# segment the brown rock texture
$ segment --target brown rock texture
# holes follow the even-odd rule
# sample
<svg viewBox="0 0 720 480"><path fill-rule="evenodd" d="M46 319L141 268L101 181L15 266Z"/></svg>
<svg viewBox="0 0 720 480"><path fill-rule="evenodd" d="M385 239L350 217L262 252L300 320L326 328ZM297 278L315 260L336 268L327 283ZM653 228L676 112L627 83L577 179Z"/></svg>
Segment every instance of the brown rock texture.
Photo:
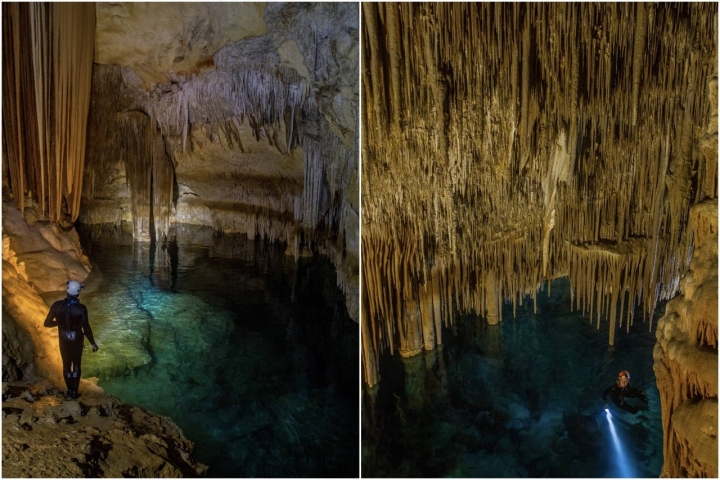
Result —
<svg viewBox="0 0 720 480"><path fill-rule="evenodd" d="M691 206L717 194L717 4L573 3L412 3L363 3L362 114L362 255L363 367L367 384L377 383L378 355L385 350L415 353L441 343L441 326L451 324L456 314L474 312L491 322L502 321L502 304L532 300L543 283L565 275L571 279L573 309L610 323L608 343L634 320L635 306L642 306L644 320L650 318L658 302L674 297L690 256L688 213Z"/></svg>
<svg viewBox="0 0 720 480"><path fill-rule="evenodd" d="M676 477L700 477L713 478L718 476L718 297L718 221L717 198L693 206L689 214L695 248L688 270L680 282L680 294L667 303L665 315L658 321L656 337L658 341L654 349L654 368L661 400L664 435L664 461L663 476Z"/></svg>
<svg viewBox="0 0 720 480"><path fill-rule="evenodd" d="M59 478L102 477L120 478L124 477L169 478L202 476L208 468L191 460L193 443L184 438L179 428L169 418L155 415L137 407L127 405L99 389L85 388L78 400L65 400L61 391L45 381L3 383L2 422L2 464L4 477L20 478L35 477Z"/></svg>
<svg viewBox="0 0 720 480"><path fill-rule="evenodd" d="M31 200L27 199L24 214L17 210L5 195L2 205L3 231L3 260L8 261L23 279L28 280L37 293L41 294L49 292L64 292L66 287L65 282L74 279L82 282L87 278L91 268L90 261L81 248L78 234L71 223L63 226L57 223L49 221L48 217L41 214L37 205Z"/></svg>
<svg viewBox="0 0 720 480"><path fill-rule="evenodd" d="M244 2L210 3L195 2L173 3L158 3L129 2L125 3L96 3L97 23L95 45L95 62L99 64L115 64L133 68L146 84L163 83L173 76L201 71L213 66L212 55L228 43L235 42L247 37L265 34L266 29L262 18L265 7L263 3Z"/></svg>
<svg viewBox="0 0 720 480"><path fill-rule="evenodd" d="M82 250L77 232L71 226L64 229L41 215L37 206L28 200L24 217L10 201L3 201L2 319L3 329L3 380L21 379L23 373L37 375L48 379L56 385L63 385L57 329L44 328L43 323L49 310L41 295L45 295L49 298L60 298L65 296L65 282L72 279L85 282L91 269L89 260Z"/></svg>

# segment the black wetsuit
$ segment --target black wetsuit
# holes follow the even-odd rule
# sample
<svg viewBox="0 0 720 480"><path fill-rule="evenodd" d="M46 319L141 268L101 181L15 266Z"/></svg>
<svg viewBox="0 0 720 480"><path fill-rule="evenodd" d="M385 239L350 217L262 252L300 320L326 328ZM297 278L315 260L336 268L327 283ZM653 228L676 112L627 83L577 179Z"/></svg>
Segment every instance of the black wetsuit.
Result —
<svg viewBox="0 0 720 480"><path fill-rule="evenodd" d="M84 347L84 337L87 337L91 344L95 344L93 333L89 324L86 305L81 304L76 296L69 296L65 299L56 301L52 306L44 323L44 327L58 327L59 343L60 351L63 363L63 372L68 391L71 396L76 396L80 380L82 355Z"/></svg>
<svg viewBox="0 0 720 480"><path fill-rule="evenodd" d="M626 402L625 401L626 398L638 398L647 403L647 399L645 393L642 391L629 386L621 387L615 382L604 390L602 396L604 401L607 401L607 397L609 394L611 398L616 406L624 410L634 414L640 409Z"/></svg>

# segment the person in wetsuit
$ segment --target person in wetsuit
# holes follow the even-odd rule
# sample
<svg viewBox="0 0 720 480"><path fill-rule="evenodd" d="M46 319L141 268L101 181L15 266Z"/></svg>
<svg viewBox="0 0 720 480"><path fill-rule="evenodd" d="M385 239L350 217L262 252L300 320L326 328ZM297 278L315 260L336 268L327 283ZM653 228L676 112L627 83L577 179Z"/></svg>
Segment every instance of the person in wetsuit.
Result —
<svg viewBox="0 0 720 480"><path fill-rule="evenodd" d="M638 398L647 404L647 399L645 393L641 390L633 388L629 385L630 375L628 371L623 370L619 373L617 382L611 385L604 390L602 394L606 409L608 405L607 400L608 394L615 405L620 408L631 413L635 414L639 409L633 405L626 402L625 398Z"/></svg>
<svg viewBox="0 0 720 480"><path fill-rule="evenodd" d="M67 282L67 295L65 299L54 302L44 322L45 328L58 327L59 346L63 364L63 374L68 390L67 394L69 398L75 399L79 396L78 391L80 380L82 355L84 347L84 337L87 337L91 344L94 353L99 348L95 341L88 319L87 307L79 302L78 296L83 286L75 280Z"/></svg>

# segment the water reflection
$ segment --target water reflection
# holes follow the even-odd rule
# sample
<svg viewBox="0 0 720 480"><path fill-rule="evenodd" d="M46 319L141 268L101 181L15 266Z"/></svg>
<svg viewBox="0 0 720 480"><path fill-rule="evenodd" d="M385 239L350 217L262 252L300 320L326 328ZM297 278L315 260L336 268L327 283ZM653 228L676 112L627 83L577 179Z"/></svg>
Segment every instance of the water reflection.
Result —
<svg viewBox="0 0 720 480"><path fill-rule="evenodd" d="M196 444L195 458L210 466L209 477L277 476L356 477L358 473L357 351L359 326L348 317L342 293L336 288L334 268L323 258L296 261L284 255L281 246L252 241L240 236L218 235L210 229L190 227L175 230L168 241L141 245L121 230L93 228L81 231L83 246L104 277L98 289L83 296L102 350L85 358L84 374L99 377L101 387L125 401L171 417Z"/></svg>
<svg viewBox="0 0 720 480"><path fill-rule="evenodd" d="M662 433L660 405L652 367L653 334L641 321L632 326L629 334L618 333L614 349L607 346L607 324L599 331L585 319L569 310L567 279L552 284L552 296L538 295L538 314L531 308L518 307L517 318L513 319L510 305L500 325L488 325L485 320L469 315L458 318L454 326L443 331L444 347L407 359L385 354L380 359L381 380L378 386L364 392L362 420L362 467L364 476L390 477L616 477L621 473L600 394L622 369L631 370L634 386L645 390L649 398L649 409L634 415L613 414L617 437L625 447L625 456L639 476L658 476L662 465Z"/></svg>

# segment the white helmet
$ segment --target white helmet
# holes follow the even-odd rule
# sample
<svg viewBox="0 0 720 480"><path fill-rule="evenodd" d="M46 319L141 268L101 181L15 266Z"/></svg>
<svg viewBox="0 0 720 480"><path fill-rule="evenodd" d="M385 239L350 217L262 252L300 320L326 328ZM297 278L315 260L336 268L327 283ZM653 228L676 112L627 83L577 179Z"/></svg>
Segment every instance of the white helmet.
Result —
<svg viewBox="0 0 720 480"><path fill-rule="evenodd" d="M68 295L75 296L79 295L80 292L84 286L84 285L80 284L80 282L73 280L66 282Z"/></svg>

